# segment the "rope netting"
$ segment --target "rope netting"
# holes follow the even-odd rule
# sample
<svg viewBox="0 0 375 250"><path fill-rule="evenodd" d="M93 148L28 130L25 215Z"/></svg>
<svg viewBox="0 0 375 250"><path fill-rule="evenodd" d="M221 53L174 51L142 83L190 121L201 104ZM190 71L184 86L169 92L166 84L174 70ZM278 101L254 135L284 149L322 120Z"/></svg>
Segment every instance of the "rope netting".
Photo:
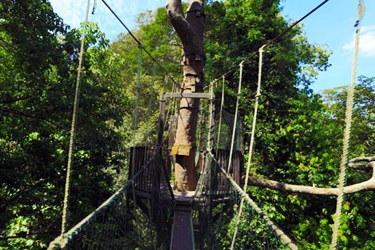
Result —
<svg viewBox="0 0 375 250"><path fill-rule="evenodd" d="M173 206L173 194L170 189L168 179L165 173L162 169L165 165L158 149L151 150L145 149L143 152L143 157L137 162L138 166L133 166L139 170L120 189L94 211L67 232L61 235L51 242L48 249L63 249L66 247L72 249L167 249L169 241L169 227L172 216L170 209L166 209ZM137 200L135 203L132 193L139 191L145 187L140 185L151 185L150 191L143 195L137 194Z"/></svg>
<svg viewBox="0 0 375 250"><path fill-rule="evenodd" d="M233 234L236 227L236 220L239 207L242 199L244 199L243 209L241 219L238 224L237 239L233 249L297 249L297 246L293 244L290 238L273 222L267 217L253 200L241 188L235 180L221 168L224 162L217 160L213 154L209 153L206 156L206 170L204 171L205 177L201 182L198 192L202 194L200 198L204 193L206 198L200 206L206 210L199 215L195 216L200 225L209 225L200 237L200 249L230 249ZM226 190L221 194L215 189L218 183L222 191Z"/></svg>

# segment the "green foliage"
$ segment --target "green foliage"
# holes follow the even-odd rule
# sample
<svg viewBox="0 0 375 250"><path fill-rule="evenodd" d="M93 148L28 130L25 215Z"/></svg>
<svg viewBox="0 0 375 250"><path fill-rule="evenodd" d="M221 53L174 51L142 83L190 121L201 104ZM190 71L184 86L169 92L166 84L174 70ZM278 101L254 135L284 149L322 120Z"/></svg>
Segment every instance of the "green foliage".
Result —
<svg viewBox="0 0 375 250"><path fill-rule="evenodd" d="M19 248L36 249L44 248L59 232L65 177L71 116L78 62L78 56L81 34L80 29L68 31L47 1L2 1L0 8L0 55L1 62L0 73L0 112L1 116L0 129L0 238L0 248L21 249ZM96 24L88 23L88 28L85 57L76 140L76 150L74 156L74 172L72 185L70 226L76 223L95 208L110 195L115 181L114 175L123 165L123 161L117 161L122 152L121 143L128 138L122 131L123 121L129 101L124 92L122 82L110 78L111 69L120 67L108 51L109 42Z"/></svg>

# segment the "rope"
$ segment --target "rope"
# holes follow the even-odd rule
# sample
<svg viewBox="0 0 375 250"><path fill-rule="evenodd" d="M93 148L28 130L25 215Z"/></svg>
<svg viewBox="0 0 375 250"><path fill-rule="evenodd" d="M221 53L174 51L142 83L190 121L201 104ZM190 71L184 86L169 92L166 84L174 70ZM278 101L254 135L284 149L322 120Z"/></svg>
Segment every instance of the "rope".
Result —
<svg viewBox="0 0 375 250"><path fill-rule="evenodd" d="M213 85L211 85L209 94L210 92L209 116L209 126L207 139L207 150L211 151L213 143L213 139L214 140L212 135L214 134L214 105L213 101L214 97L213 90Z"/></svg>
<svg viewBox="0 0 375 250"><path fill-rule="evenodd" d="M334 222L332 235L332 239L330 249L333 250L338 248L338 239L339 231L343 200L344 200L344 187L346 180L346 168L349 148L350 136L350 132L352 120L353 107L353 103L357 70L358 58L359 50L360 28L360 22L363 17L364 13L364 6L362 0L358 0L358 17L355 26L356 29L355 44L353 59L352 72L351 84L348 91L346 111L345 118L345 126L343 142L343 151L341 160L340 169L338 188L338 194L336 206L336 212L334 218Z"/></svg>
<svg viewBox="0 0 375 250"><path fill-rule="evenodd" d="M297 250L298 248L286 234L266 215L264 213L261 209L249 196L236 182L220 165L214 157L215 156L211 153L213 152L208 152L208 154L216 164L221 172L223 173L230 182L232 186L237 192L241 194L242 197L265 221L267 226L268 226L279 236L283 243L293 250Z"/></svg>
<svg viewBox="0 0 375 250"><path fill-rule="evenodd" d="M250 168L252 160L254 145L255 132L258 110L259 102L259 98L261 95L261 85L262 77L263 55L264 49L267 45L263 45L259 50L258 82L257 87L257 91L255 99L255 103L253 120L252 127L250 143L249 152L249 158L248 158L246 174L243 190L247 190L249 176ZM233 236L231 246L231 250L233 250L238 230L238 227L242 213L243 209L244 197L242 197L238 213L236 220L234 235Z"/></svg>
<svg viewBox="0 0 375 250"><path fill-rule="evenodd" d="M225 86L225 76L223 76L222 89L221 102L220 107L219 122L218 129L217 144L216 148L217 152L215 153L217 153L219 148L220 142L221 129L222 121L222 110L223 112L225 93L224 94Z"/></svg>
<svg viewBox="0 0 375 250"><path fill-rule="evenodd" d="M69 200L71 186L71 182L73 171L72 166L75 136L76 122L77 120L79 104L80 88L81 75L84 49L86 30L88 19L89 12L90 0L87 0L86 12L85 19L83 27L79 58L79 62L77 75L75 93L72 119L71 126L69 147L67 167L66 180L65 188L63 209L61 230L61 234L65 233L67 226L68 222Z"/></svg>
<svg viewBox="0 0 375 250"><path fill-rule="evenodd" d="M234 143L236 132L237 123L238 117L239 101L241 92L242 83L243 67L243 62L241 62L240 65L240 70L239 83L237 97L236 104L234 121L232 135L230 153L228 163L227 171L229 174L232 163L233 153L234 147Z"/></svg>

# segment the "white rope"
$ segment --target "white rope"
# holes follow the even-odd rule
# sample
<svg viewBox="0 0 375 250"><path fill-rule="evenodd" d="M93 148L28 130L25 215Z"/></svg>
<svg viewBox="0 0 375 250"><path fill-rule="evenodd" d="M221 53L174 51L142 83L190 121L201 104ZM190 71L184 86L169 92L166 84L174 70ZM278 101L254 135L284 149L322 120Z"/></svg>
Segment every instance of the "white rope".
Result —
<svg viewBox="0 0 375 250"><path fill-rule="evenodd" d="M87 5L86 10L85 21L83 25L82 36L80 48L79 61L77 76L76 83L75 95L74 99L73 112L71 126L69 147L67 167L66 180L65 188L63 209L61 230L61 234L64 234L66 230L68 222L69 198L70 193L71 179L73 171L72 166L74 146L75 136L76 122L78 114L79 103L80 89L80 83L81 77L82 65L84 50L85 38L89 12L90 0L87 0Z"/></svg>
<svg viewBox="0 0 375 250"><path fill-rule="evenodd" d="M350 132L352 119L353 105L357 68L359 48L360 30L360 22L364 14L364 6L362 0L358 0L358 16L357 21L355 26L356 28L355 45L353 59L352 73L351 84L348 90L347 102L345 118L345 126L343 142L343 151L341 160L340 169L338 188L338 194L336 206L336 212L334 218L334 222L332 235L332 239L330 249L333 250L338 248L338 241L340 222L342 210L342 206L344 198L344 187L346 180L346 170L349 147L350 137Z"/></svg>
<svg viewBox="0 0 375 250"><path fill-rule="evenodd" d="M258 73L258 77L257 92L255 98L255 103L253 120L252 127L251 136L250 140L249 153L247 165L246 176L244 185L243 190L247 190L249 176L250 168L252 160L254 145L255 132L258 110L259 102L259 98L261 95L261 86L262 76L263 54L265 46L265 45L263 45L259 50L259 58ZM232 239L231 248L229 249L233 250L238 230L238 227L242 213L243 210L244 196L241 200L241 201L239 209L236 220L236 224L234 234Z"/></svg>
<svg viewBox="0 0 375 250"><path fill-rule="evenodd" d="M231 169L233 155L234 145L235 138L237 125L238 115L239 103L241 91L242 83L243 67L243 63L245 62L241 62L239 66L240 66L239 87L238 85L238 88L236 104L234 121L232 135L230 152L227 169L227 172L230 173L230 167Z"/></svg>
<svg viewBox="0 0 375 250"><path fill-rule="evenodd" d="M225 76L223 76L222 89L221 101L220 108L219 120L218 131L216 147L216 155L217 153L219 148L220 142L221 129L222 121L222 114L224 105L225 91Z"/></svg>

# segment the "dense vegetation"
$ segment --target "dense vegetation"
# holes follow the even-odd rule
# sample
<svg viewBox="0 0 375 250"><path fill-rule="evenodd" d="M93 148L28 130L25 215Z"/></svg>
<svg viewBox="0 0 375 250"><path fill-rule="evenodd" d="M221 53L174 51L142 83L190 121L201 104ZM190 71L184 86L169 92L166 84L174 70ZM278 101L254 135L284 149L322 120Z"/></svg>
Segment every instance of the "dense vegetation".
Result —
<svg viewBox="0 0 375 250"><path fill-rule="evenodd" d="M81 34L80 29L69 29L55 13L47 0L3 0L0 6L0 248L19 249L44 249L49 241L59 234L71 118ZM156 128L157 110L157 95L171 88L172 83L165 80L165 74L145 55L142 59L141 88L137 91L137 79L139 48L128 34L121 34L111 44L95 23L87 23L88 29L75 152L70 226L74 224L95 208L112 193L126 170L126 150L129 145L154 142L151 131ZM255 162L251 171L256 176L309 186L328 187L337 185L346 97L346 87L327 90L321 94L313 93L310 87L319 71L328 68L329 51L322 46L309 44L300 27L295 28L276 43L269 46L265 53L263 86L256 138ZM227 0L222 1L209 1L206 11L206 79L213 79L253 52L288 26L288 21L280 13L280 1ZM248 191L270 217L276 221L303 249L326 249L330 243L332 218L335 208L335 197L289 194L251 187ZM180 72L181 45L166 16L163 8L141 14L134 32L156 59L177 79L181 79ZM346 196L340 244L347 249L370 249L375 247L375 235L372 229L375 222L373 190ZM362 76L358 80L353 122L350 158L375 154L375 78ZM240 107L244 120L246 139L251 128L253 100L256 88L258 59L255 55L245 64L244 85ZM238 71L226 76L227 109L232 111L238 80ZM368 179L371 174L348 170L348 185ZM133 137L135 102L139 104L138 133ZM216 92L220 96L221 87Z"/></svg>

